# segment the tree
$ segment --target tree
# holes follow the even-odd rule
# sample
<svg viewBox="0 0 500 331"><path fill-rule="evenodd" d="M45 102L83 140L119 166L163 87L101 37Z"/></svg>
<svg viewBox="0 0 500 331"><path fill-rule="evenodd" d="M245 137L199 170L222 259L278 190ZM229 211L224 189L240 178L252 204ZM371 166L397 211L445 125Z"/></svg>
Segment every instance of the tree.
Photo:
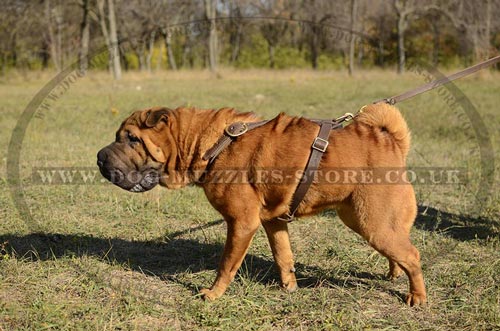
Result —
<svg viewBox="0 0 500 331"><path fill-rule="evenodd" d="M0 0L0 69L3 74L10 68L53 68L60 71L66 63L78 61L80 70L87 70L89 50L104 44L109 50L108 68L115 78L119 78L122 70L134 69L130 60L137 57L141 70L151 71L155 59L159 59L155 67L159 69L167 54L169 69L174 70L181 66L192 67L200 63L214 70L224 61L230 65L262 65L262 56L249 49L255 45L252 41L265 40L264 66L276 67L276 48L283 45L291 57L306 57L313 69L317 69L321 54L333 65L343 62L352 74L356 63L369 62L381 66L396 64L399 72L403 72L408 58L428 57L433 63L458 57L467 65L491 56L500 45L500 0L389 0L205 0L201 1L167 0L142 1L138 0ZM368 51L357 36L357 32L367 33L372 50ZM119 45L119 39L128 41ZM94 33L96 28L103 33Z"/></svg>
<svg viewBox="0 0 500 331"><path fill-rule="evenodd" d="M216 12L216 0L204 0L205 10L205 16L209 23L208 43L208 47L209 65L211 71L215 72L217 68L218 58L218 49L217 51L218 45L217 35Z"/></svg>
<svg viewBox="0 0 500 331"><path fill-rule="evenodd" d="M440 6L435 9L446 15L455 27L463 32L472 47L472 63L489 57L492 47L491 42L492 30L498 31L499 24L498 20L492 20L492 17L498 17L500 9L500 1L496 0L485 0L480 2L473 1L456 0L454 1L448 1L447 5Z"/></svg>
<svg viewBox="0 0 500 331"><path fill-rule="evenodd" d="M170 29L168 28L162 28L161 32L164 39L165 49L166 47L168 61L170 69L175 70L177 70L177 66L175 58L173 51L172 40L172 34Z"/></svg>
<svg viewBox="0 0 500 331"><path fill-rule="evenodd" d="M413 0L393 0L393 6L397 15L397 43L398 59L397 72L400 74L405 71L406 56L405 49L405 33L408 26L408 20L410 15L416 11L416 6Z"/></svg>
<svg viewBox="0 0 500 331"><path fill-rule="evenodd" d="M309 48L311 66L314 70L318 68L318 59L322 42L324 37L323 26L327 22L336 20L334 13L338 13L337 9L340 9L338 3L335 3L329 0L305 0L301 9L306 13L305 20L309 22L304 29L304 38Z"/></svg>
<svg viewBox="0 0 500 331"><path fill-rule="evenodd" d="M114 78L117 80L121 78L121 70L119 48L116 21L115 13L114 0L108 0L108 15L110 31L110 45L111 47L110 52L112 57L113 71Z"/></svg>
<svg viewBox="0 0 500 331"><path fill-rule="evenodd" d="M242 1L229 0L229 15L230 19L229 24L229 31L230 35L229 38L229 42L231 45L231 52L230 63L233 63L237 61L240 51L243 35L243 31L245 27L244 21L242 18Z"/></svg>
<svg viewBox="0 0 500 331"><path fill-rule="evenodd" d="M99 19L101 30L107 46L109 54L109 68L112 73L115 80L121 79L120 49L118 41L117 29L116 22L114 0L107 0L107 14L106 16L105 0L97 0L97 5L99 12Z"/></svg>
<svg viewBox="0 0 500 331"><path fill-rule="evenodd" d="M288 28L288 23L285 18L289 18L289 13L285 5L284 0L271 0L269 1L262 1L255 3L262 17L269 17L268 21L263 23L260 27L261 33L268 45L269 63L270 68L275 68L275 49L283 35L284 35Z"/></svg>
<svg viewBox="0 0 500 331"><path fill-rule="evenodd" d="M173 40L174 37L173 32L182 28L174 26L183 14L189 14L188 9L195 10L192 5L182 1L176 0L158 0L156 1L145 1L139 2L129 1L122 6L119 15L121 24L123 31L131 42L130 45L139 60L141 70L151 71L151 64L154 47L158 37L162 37L162 44L159 59L161 60L161 53L166 49L169 68L173 70L177 70L177 65L173 50L174 45Z"/></svg>
<svg viewBox="0 0 500 331"><path fill-rule="evenodd" d="M356 41L356 37L354 32L356 28L357 13L358 5L357 0L351 0L351 12L350 19L351 23L350 30L350 35L349 56L349 75L352 75L354 70L354 57Z"/></svg>
<svg viewBox="0 0 500 331"><path fill-rule="evenodd" d="M55 67L57 71L61 70L63 66L62 47L63 40L62 39L62 27L63 23L62 10L61 6L57 4L53 5L52 4L51 0L45 0L45 10L47 29L47 39L50 50L51 58Z"/></svg>
<svg viewBox="0 0 500 331"><path fill-rule="evenodd" d="M80 71L85 72L88 68L88 61L89 41L90 37L89 6L89 0L83 0L81 5L82 13L82 20L80 24L80 39L79 62Z"/></svg>

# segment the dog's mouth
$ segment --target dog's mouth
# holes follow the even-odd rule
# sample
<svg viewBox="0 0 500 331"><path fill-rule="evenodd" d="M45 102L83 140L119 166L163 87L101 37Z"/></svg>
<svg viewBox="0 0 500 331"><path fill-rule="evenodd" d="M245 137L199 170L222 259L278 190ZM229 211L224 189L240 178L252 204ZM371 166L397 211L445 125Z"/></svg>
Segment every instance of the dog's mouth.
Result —
<svg viewBox="0 0 500 331"><path fill-rule="evenodd" d="M144 173L143 174L141 181L133 186L133 187L129 189L130 192L134 192L138 193L148 191L155 187L159 182L160 178L160 175L158 171L154 169L150 169Z"/></svg>
<svg viewBox="0 0 500 331"><path fill-rule="evenodd" d="M106 167L100 167L100 171L103 176L109 181L115 185L119 187L128 191L138 193L148 191L158 185L160 180L160 171L152 168L140 171L136 170L125 172L117 168L110 169Z"/></svg>
<svg viewBox="0 0 500 331"><path fill-rule="evenodd" d="M160 183L161 164L152 162L148 164L142 164L138 158L134 158L135 154L129 151L129 155L125 154L119 144L113 144L100 150L97 157L97 164L101 173L107 180L125 190L138 193L148 191Z"/></svg>

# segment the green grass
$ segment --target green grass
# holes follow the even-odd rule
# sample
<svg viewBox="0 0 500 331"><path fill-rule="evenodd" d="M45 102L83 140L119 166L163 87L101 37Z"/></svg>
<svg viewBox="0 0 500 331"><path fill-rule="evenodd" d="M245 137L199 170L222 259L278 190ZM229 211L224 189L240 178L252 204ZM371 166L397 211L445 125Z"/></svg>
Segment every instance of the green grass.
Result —
<svg viewBox="0 0 500 331"><path fill-rule="evenodd" d="M129 74L117 84L104 74L93 74L80 80L40 118L30 121L22 147L20 170L25 183L23 191L36 224L24 222L11 200L6 175L7 145L16 122L29 101L48 80L46 75L0 78L0 137L4 147L0 151L0 330L171 330L184 329L237 330L344 330L349 329L420 330L490 330L500 328L500 194L498 189L500 157L494 156L496 174L490 194L479 210L474 194L479 188L480 166L475 132L462 129L464 120L451 110L436 92L430 92L399 105L413 132L413 145L409 157L409 166L434 166L465 167L469 173L468 185L416 185L419 213L411 238L421 253L429 300L428 307L414 309L405 306L402 299L407 289L407 277L392 283L384 280L388 262L351 231L331 212L294 222L290 228L300 290L292 294L282 292L264 231L259 231L237 278L223 298L208 304L197 296L198 290L212 283L225 238L225 226L206 200L202 191L194 187L174 191L158 188L143 194L131 194L111 185L30 185L29 180L33 167L95 167L95 153L111 141L120 122L133 110L153 105L177 106L184 105L211 108L231 106L269 118L281 112L318 118L336 117L377 99L403 92L424 82L424 78L410 73L401 77L389 72L360 72L354 79L337 72L283 71L252 71L223 71L220 78L211 77L207 72L187 72L146 75ZM476 107L487 128L496 153L500 149L499 75L484 74L456 83Z"/></svg>

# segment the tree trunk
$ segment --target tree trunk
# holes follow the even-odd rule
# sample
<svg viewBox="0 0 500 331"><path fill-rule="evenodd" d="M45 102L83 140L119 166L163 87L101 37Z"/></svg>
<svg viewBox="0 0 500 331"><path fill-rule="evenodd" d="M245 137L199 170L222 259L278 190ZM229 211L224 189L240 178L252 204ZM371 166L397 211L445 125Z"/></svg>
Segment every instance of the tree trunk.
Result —
<svg viewBox="0 0 500 331"><path fill-rule="evenodd" d="M471 29L471 38L473 50L473 59L472 61L473 63L478 62L481 57L481 49L479 41L478 31L477 27L473 29Z"/></svg>
<svg viewBox="0 0 500 331"><path fill-rule="evenodd" d="M145 48L145 44L143 40L139 40L139 41L135 40L131 40L130 44L131 48L135 55L138 61L138 68L141 72L146 70Z"/></svg>
<svg viewBox="0 0 500 331"><path fill-rule="evenodd" d="M440 29L438 23L436 22L437 18L438 17L433 17L432 27L433 33L433 43L432 56L432 60L433 66L437 66L439 63L439 58L440 38Z"/></svg>
<svg viewBox="0 0 500 331"><path fill-rule="evenodd" d="M182 66L185 67L189 66L191 68L195 67L194 66L194 58L193 58L191 42L190 40L186 40L186 41L183 46L182 61ZM206 62L205 56L203 56L203 60Z"/></svg>
<svg viewBox="0 0 500 331"><path fill-rule="evenodd" d="M275 61L274 57L275 51L275 46L270 43L268 43L269 62L270 68L275 68Z"/></svg>
<svg viewBox="0 0 500 331"><path fill-rule="evenodd" d="M82 21L80 25L80 39L79 62L79 67L81 72L86 72L88 68L88 57L89 41L90 35L88 10L88 6L89 0L83 0L82 8L83 14Z"/></svg>
<svg viewBox="0 0 500 331"><path fill-rule="evenodd" d="M167 57L170 69L175 70L177 70L177 66L173 52L172 48L171 39L171 33L169 28L167 28L163 30L163 35L167 52Z"/></svg>
<svg viewBox="0 0 500 331"><path fill-rule="evenodd" d="M136 45L133 47L131 47L138 61L139 68L137 68L141 71L145 71L146 69L145 61L144 56L144 50L142 45Z"/></svg>
<svg viewBox="0 0 500 331"><path fill-rule="evenodd" d="M320 28L317 24L316 20L316 16L317 15L313 14L312 21L313 23L310 25L311 33L309 44L310 48L311 55L310 56L311 61L311 65L313 69L317 69L318 65L318 56L319 52L318 48L318 36Z"/></svg>
<svg viewBox="0 0 500 331"><path fill-rule="evenodd" d="M362 44L358 44L358 50L357 63L359 67L361 67L363 62L364 54L364 48Z"/></svg>
<svg viewBox="0 0 500 331"><path fill-rule="evenodd" d="M146 56L146 67L147 71L151 73L152 69L151 66L151 62L154 50L154 45L156 37L156 29L151 32L149 42L148 48L148 52Z"/></svg>
<svg viewBox="0 0 500 331"><path fill-rule="evenodd" d="M114 79L117 80L121 79L121 74L120 55L118 42L116 21L114 4L114 0L108 0L108 7L109 33L110 49L110 53L112 64L112 68Z"/></svg>
<svg viewBox="0 0 500 331"><path fill-rule="evenodd" d="M209 24L210 28L208 38L209 36L208 42L209 60L210 70L215 72L217 68L217 39L216 20L215 22L216 14L216 5L215 0L205 0L205 12L207 20L209 20Z"/></svg>
<svg viewBox="0 0 500 331"><path fill-rule="evenodd" d="M125 51L123 47L123 45L119 45L120 50L119 55L120 53L121 64L123 65L123 69L126 71L128 71L130 66L127 57L125 55Z"/></svg>
<svg viewBox="0 0 500 331"><path fill-rule="evenodd" d="M15 67L17 67L17 32L14 32L11 38L11 46L10 44L11 54L12 66Z"/></svg>
<svg viewBox="0 0 500 331"><path fill-rule="evenodd" d="M400 74L404 73L405 69L405 49L404 42L405 38L406 22L406 16L404 15L399 15L398 18L397 30L398 38L398 71L397 69L398 74Z"/></svg>
<svg viewBox="0 0 500 331"><path fill-rule="evenodd" d="M57 52L61 49L57 45L59 38L55 35L52 23L52 13L53 9L51 8L51 4L50 0L46 0L45 5L46 15L46 19L48 27L48 35L50 50L50 56L57 71L61 71L60 54ZM57 12L53 13L57 16Z"/></svg>
<svg viewBox="0 0 500 331"><path fill-rule="evenodd" d="M382 38L379 38L378 43L378 57L377 55L378 61L378 65L383 68L385 66L384 55L384 42Z"/></svg>
<svg viewBox="0 0 500 331"><path fill-rule="evenodd" d="M57 34L57 52L58 58L57 60L59 64L59 68L63 69L63 57L62 46L63 42L62 37L62 30L63 20L61 11L59 9L55 11L56 28Z"/></svg>
<svg viewBox="0 0 500 331"><path fill-rule="evenodd" d="M318 67L318 52L319 54L318 47L318 37L317 33L316 28L313 28L312 35L310 41L311 62L311 65L313 69L317 69Z"/></svg>
<svg viewBox="0 0 500 331"><path fill-rule="evenodd" d="M311 65L313 69L317 69L318 67L318 53L319 55L318 48L317 35L313 35L311 39Z"/></svg>
<svg viewBox="0 0 500 331"><path fill-rule="evenodd" d="M485 43L484 48L485 46L484 53L484 58L486 59L490 57L491 43L491 0L486 0L485 24L484 43Z"/></svg>
<svg viewBox="0 0 500 331"><path fill-rule="evenodd" d="M355 41L355 36L354 32L356 19L357 11L357 0L351 0L351 19L350 36L349 57L349 75L352 75L354 70L355 45L356 39Z"/></svg>
<svg viewBox="0 0 500 331"><path fill-rule="evenodd" d="M231 57L230 62L233 63L236 61L237 61L239 55L240 49L241 38L242 30L242 25L240 24L238 24L236 33L234 37L234 41L233 41Z"/></svg>
<svg viewBox="0 0 500 331"><path fill-rule="evenodd" d="M6 72L7 60L6 53L4 52L2 52L0 63L0 76L5 76Z"/></svg>
<svg viewBox="0 0 500 331"><path fill-rule="evenodd" d="M111 46L110 38L107 26L106 17L104 8L105 2L105 0L97 0L97 6L99 13L99 22L104 39L109 53L108 56L108 69L110 74L114 74L112 69L113 65L112 63Z"/></svg>
<svg viewBox="0 0 500 331"><path fill-rule="evenodd" d="M42 63L42 67L44 70L48 68L50 58L49 57L49 46L46 41L45 43L44 41L40 54Z"/></svg>
<svg viewBox="0 0 500 331"><path fill-rule="evenodd" d="M160 49L157 58L156 67L156 71L160 71L162 66L162 63L163 55L165 51L165 44L161 42L160 43Z"/></svg>

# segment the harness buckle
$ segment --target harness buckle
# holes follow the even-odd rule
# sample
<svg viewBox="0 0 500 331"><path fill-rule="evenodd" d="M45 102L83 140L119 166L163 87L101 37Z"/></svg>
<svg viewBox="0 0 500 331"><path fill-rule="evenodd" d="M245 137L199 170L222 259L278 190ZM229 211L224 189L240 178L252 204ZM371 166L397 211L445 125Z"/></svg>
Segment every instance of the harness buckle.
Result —
<svg viewBox="0 0 500 331"><path fill-rule="evenodd" d="M240 136L246 133L249 129L247 123L241 122L237 122L232 124L231 124L224 129L225 133L229 136L233 138Z"/></svg>
<svg viewBox="0 0 500 331"><path fill-rule="evenodd" d="M326 150L329 144L329 141L324 139L320 137L316 137L312 145L312 148L319 151L323 153L327 151Z"/></svg>

